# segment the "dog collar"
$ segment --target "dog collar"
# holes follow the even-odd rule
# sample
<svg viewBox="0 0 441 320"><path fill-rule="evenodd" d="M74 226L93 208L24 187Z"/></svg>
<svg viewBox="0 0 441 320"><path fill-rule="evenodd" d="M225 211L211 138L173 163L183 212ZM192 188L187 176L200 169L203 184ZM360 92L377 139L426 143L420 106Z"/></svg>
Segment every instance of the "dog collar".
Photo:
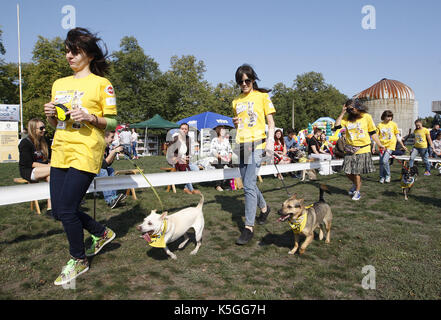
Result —
<svg viewBox="0 0 441 320"><path fill-rule="evenodd" d="M293 221L289 221L289 224L294 233L296 233L297 234L302 232L306 224L307 220L307 217L306 210L304 214L303 214L298 218ZM309 209L309 208L313 207L313 204L310 205L305 207L305 209Z"/></svg>
<svg viewBox="0 0 441 320"><path fill-rule="evenodd" d="M415 181L415 178L413 177L409 177L409 179L405 179L404 176L401 181L401 188L411 188L413 185Z"/></svg>
<svg viewBox="0 0 441 320"><path fill-rule="evenodd" d="M302 232L306 224L307 220L307 214L305 213L298 218L293 221L289 221L289 224L294 233L297 234Z"/></svg>
<svg viewBox="0 0 441 320"><path fill-rule="evenodd" d="M167 229L167 221L168 220L164 219L163 226L161 231L159 234L155 234L151 236L151 242L149 242L149 245L153 247L160 248L165 248L166 246L165 242L165 238L164 236Z"/></svg>

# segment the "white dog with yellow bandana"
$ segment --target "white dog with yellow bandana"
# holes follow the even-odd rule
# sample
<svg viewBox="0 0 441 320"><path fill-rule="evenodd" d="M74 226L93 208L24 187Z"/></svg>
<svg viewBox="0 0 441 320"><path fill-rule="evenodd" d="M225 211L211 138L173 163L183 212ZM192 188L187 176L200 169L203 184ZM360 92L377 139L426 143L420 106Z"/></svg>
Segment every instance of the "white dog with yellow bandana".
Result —
<svg viewBox="0 0 441 320"><path fill-rule="evenodd" d="M195 230L196 248L189 254L193 255L197 253L201 245L202 235L204 227L204 220L202 208L204 201L204 197L201 193L201 198L197 206L183 209L169 216L168 216L166 211L162 214L157 214L156 210L152 210L151 214L145 218L142 224L137 226L137 230L143 233L143 238L148 242L150 246L155 247L164 248L165 252L173 259L177 259L176 255L171 252L167 247L167 244L172 242L184 235L185 239L179 246L179 250L183 248L189 239L186 233L191 227Z"/></svg>

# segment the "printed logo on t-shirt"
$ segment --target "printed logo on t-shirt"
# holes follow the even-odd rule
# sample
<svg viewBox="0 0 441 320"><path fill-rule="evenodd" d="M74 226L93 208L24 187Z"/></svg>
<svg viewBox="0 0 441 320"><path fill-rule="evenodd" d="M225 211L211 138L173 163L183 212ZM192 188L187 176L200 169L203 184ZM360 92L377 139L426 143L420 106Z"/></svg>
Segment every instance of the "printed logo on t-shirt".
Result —
<svg viewBox="0 0 441 320"><path fill-rule="evenodd" d="M114 89L112 85L108 85L105 89L105 91L107 94L112 96L113 94L114 96Z"/></svg>

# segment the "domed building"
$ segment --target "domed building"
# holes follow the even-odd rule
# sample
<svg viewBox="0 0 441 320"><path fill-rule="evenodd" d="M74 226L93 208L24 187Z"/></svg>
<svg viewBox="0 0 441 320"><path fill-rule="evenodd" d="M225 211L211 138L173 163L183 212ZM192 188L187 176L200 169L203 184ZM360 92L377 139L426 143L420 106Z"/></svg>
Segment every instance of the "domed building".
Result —
<svg viewBox="0 0 441 320"><path fill-rule="evenodd" d="M364 102L376 125L381 122L381 115L386 110L390 110L394 113L393 121L397 123L398 127L401 132L402 136L408 135L409 129L414 129L414 122L418 116L418 103L415 99L415 95L412 89L408 86L396 80L392 80L384 78L380 81L369 88L355 95L354 98L358 98Z"/></svg>

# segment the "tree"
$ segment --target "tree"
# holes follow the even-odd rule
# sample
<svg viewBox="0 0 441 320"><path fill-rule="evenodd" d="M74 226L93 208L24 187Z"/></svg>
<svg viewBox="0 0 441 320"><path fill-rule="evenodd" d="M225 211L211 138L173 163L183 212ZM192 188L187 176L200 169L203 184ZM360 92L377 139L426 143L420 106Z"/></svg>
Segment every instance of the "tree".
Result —
<svg viewBox="0 0 441 320"><path fill-rule="evenodd" d="M204 79L204 75L206 68L203 61L198 61L193 55L179 57L173 56L170 61L171 65L170 70L163 75L163 83L167 85L167 102L166 100L167 111L163 116L172 121L177 121L183 118L203 112L208 111L212 111L212 107L216 104L216 100L209 83Z"/></svg>
<svg viewBox="0 0 441 320"><path fill-rule="evenodd" d="M229 83L220 83L213 89L212 93L214 97L214 104L211 111L227 116L233 117L234 113L232 107L232 102L240 93L240 89L234 81L230 81Z"/></svg>
<svg viewBox="0 0 441 320"><path fill-rule="evenodd" d="M111 70L109 75L109 79L114 87L117 98L118 112L118 120L121 122L127 122L132 123L142 121L152 117L156 113L160 112L164 107L165 95L162 91L162 84L160 80L161 74L157 63L152 58L145 54L143 49L140 47L136 38L127 36L121 39L120 46L121 50L114 52L112 56Z"/></svg>
<svg viewBox="0 0 441 320"><path fill-rule="evenodd" d="M287 87L282 83L276 83L272 89L271 94L271 99L276 109L276 112L274 116L275 126L287 129L292 127L292 108L294 96L294 89ZM296 129L299 122L296 112L295 120L296 124Z"/></svg>
<svg viewBox="0 0 441 320"><path fill-rule="evenodd" d="M43 105L51 100L51 91L53 82L57 79L71 75L72 71L67 62L65 56L65 48L64 41L59 37L49 40L41 36L39 36L33 50L32 63L22 65L23 77L22 76L23 97L23 119L24 123L34 117L38 117L44 119L44 112Z"/></svg>
<svg viewBox="0 0 441 320"><path fill-rule="evenodd" d="M310 123L321 117L329 117L336 118L341 111L341 107L347 99L345 95L339 92L334 86L325 83L322 73L312 72L297 75L293 85L294 90L295 116L295 120L296 130L304 129Z"/></svg>
<svg viewBox="0 0 441 320"><path fill-rule="evenodd" d="M0 103L5 103L16 104L18 101L18 95L17 74L16 70L19 69L17 65L12 63L6 64L2 58L0 58ZM2 31L0 28L0 55L4 55L6 52L2 42Z"/></svg>

